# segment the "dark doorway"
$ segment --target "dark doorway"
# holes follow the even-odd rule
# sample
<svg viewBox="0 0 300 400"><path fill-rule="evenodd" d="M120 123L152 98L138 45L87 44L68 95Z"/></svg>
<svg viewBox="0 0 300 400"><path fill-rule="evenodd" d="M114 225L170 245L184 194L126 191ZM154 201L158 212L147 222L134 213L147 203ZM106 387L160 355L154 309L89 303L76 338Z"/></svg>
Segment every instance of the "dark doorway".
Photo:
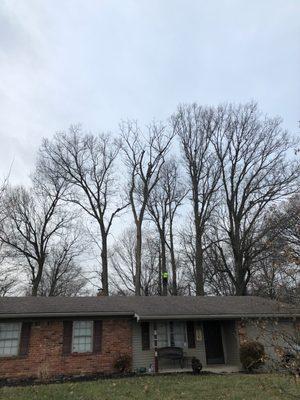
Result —
<svg viewBox="0 0 300 400"><path fill-rule="evenodd" d="M224 356L223 345L222 340L221 325L219 321L205 321L203 324L206 354L206 358L207 364L224 364Z"/></svg>

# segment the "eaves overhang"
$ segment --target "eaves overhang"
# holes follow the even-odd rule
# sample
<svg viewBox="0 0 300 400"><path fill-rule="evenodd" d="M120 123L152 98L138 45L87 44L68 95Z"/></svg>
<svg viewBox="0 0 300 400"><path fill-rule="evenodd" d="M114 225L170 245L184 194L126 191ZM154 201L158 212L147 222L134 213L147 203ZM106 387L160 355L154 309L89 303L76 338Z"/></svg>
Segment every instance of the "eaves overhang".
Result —
<svg viewBox="0 0 300 400"><path fill-rule="evenodd" d="M288 318L292 319L296 318L300 318L300 314L284 313L270 313L240 314L183 314L161 315L140 315L135 312L135 317L138 321L165 320L213 320L236 319L244 319L251 318L249 319L258 318Z"/></svg>
<svg viewBox="0 0 300 400"><path fill-rule="evenodd" d="M87 317L112 317L110 316L117 317L117 316L124 317L134 317L134 312L47 312L43 313L39 312L40 313L14 313L0 314L0 319L15 319L38 318L52 318Z"/></svg>

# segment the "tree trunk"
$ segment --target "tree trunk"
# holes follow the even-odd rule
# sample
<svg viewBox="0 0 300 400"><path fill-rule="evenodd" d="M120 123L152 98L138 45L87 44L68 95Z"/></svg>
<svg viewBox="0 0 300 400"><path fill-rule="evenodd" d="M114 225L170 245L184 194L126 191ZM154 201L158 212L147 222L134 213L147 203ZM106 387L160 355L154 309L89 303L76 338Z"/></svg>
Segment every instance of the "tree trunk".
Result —
<svg viewBox="0 0 300 400"><path fill-rule="evenodd" d="M193 202L195 232L195 262L196 284L196 296L204 296L204 283L203 262L203 255L202 242L203 230L201 226L201 219L199 215L199 209L198 186L198 182L194 180L193 185Z"/></svg>
<svg viewBox="0 0 300 400"><path fill-rule="evenodd" d="M161 253L161 249L159 249L159 255L158 272L158 292L161 297L162 294L162 270Z"/></svg>
<svg viewBox="0 0 300 400"><path fill-rule="evenodd" d="M196 238L196 261L195 265L196 269L196 296L204 296L204 288L203 259L203 255L201 242L202 241Z"/></svg>
<svg viewBox="0 0 300 400"><path fill-rule="evenodd" d="M196 296L204 296L204 280L203 263L203 259L202 238L203 232L199 226L199 222L197 216L195 218L195 233L196 231L195 245L196 249L195 250L195 259L196 281Z"/></svg>
<svg viewBox="0 0 300 400"><path fill-rule="evenodd" d="M241 281L240 282L236 282L235 287L236 291L235 289L235 295L238 296L247 296L247 292L245 284L245 282Z"/></svg>
<svg viewBox="0 0 300 400"><path fill-rule="evenodd" d="M234 281L236 296L246 296L246 290L245 271L243 261L243 254L241 246L241 241L239 231L240 233L240 221L234 219L234 226L233 233L231 237L231 243L233 251L234 262L235 282Z"/></svg>
<svg viewBox="0 0 300 400"><path fill-rule="evenodd" d="M173 229L172 220L170 220L170 227L169 231L170 239L170 254L171 258L172 278L172 292L173 296L177 296L178 292L177 287L177 268L176 261L175 257L174 246Z"/></svg>
<svg viewBox="0 0 300 400"><path fill-rule="evenodd" d="M36 297L38 292L38 284L36 284L35 280L32 284L32 290L31 295Z"/></svg>
<svg viewBox="0 0 300 400"><path fill-rule="evenodd" d="M167 272L166 258L166 250L165 233L164 229L161 229L159 233L160 233L161 251L161 273L163 277L164 275L164 273ZM167 296L167 292L168 286L167 284L163 283L162 291L162 295L165 296ZM163 281L164 283L164 278Z"/></svg>
<svg viewBox="0 0 300 400"><path fill-rule="evenodd" d="M32 279L32 291L31 295L36 297L37 295L38 297L38 290L39 286L42 276L43 269L44 263L43 261L38 267L38 272L35 278Z"/></svg>
<svg viewBox="0 0 300 400"><path fill-rule="evenodd" d="M135 256L136 260L135 283L135 295L140 297L141 293L141 265L142 245L142 225L140 220L136 224L136 243Z"/></svg>
<svg viewBox="0 0 300 400"><path fill-rule="evenodd" d="M55 280L52 280L50 287L49 293L48 295L49 297L53 297L54 295L55 290L56 282Z"/></svg>
<svg viewBox="0 0 300 400"><path fill-rule="evenodd" d="M101 279L103 295L106 296L110 295L109 294L108 279L108 265L107 246L107 233L102 231L102 236L101 234L102 240L102 245L101 256L102 268Z"/></svg>
<svg viewBox="0 0 300 400"><path fill-rule="evenodd" d="M246 296L247 294L245 278L245 274L243 270L242 265L239 263L237 263L235 269L236 269L235 284L235 291L236 296Z"/></svg>

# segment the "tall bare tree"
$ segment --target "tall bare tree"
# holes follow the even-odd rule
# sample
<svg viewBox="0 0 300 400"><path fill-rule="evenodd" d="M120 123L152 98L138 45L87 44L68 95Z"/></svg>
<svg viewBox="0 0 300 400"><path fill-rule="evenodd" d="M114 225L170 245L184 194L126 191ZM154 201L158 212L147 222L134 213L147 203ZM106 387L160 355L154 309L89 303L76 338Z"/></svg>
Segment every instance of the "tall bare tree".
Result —
<svg viewBox="0 0 300 400"><path fill-rule="evenodd" d="M205 278L205 293L209 295L234 295L234 288L232 283L223 267L223 259L217 249L221 239L218 236L218 230L213 226L218 224L218 221L211 219L207 225L206 228L205 234L202 239L203 259L203 271ZM195 229L192 215L187 220L183 227L179 232L180 241L179 246L179 253L180 255L182 268L184 272L185 292L190 294L192 293L196 293L196 268ZM230 254L226 254L226 256L230 257Z"/></svg>
<svg viewBox="0 0 300 400"><path fill-rule="evenodd" d="M123 141L123 148L125 164L127 166L129 178L128 187L128 198L130 203L136 229L135 271L135 295L141 295L141 279L142 257L142 226L150 194L158 183L162 166L165 160L165 156L170 146L173 135L168 133L165 126L153 123L149 127L145 136L136 122L128 122L121 125L121 129Z"/></svg>
<svg viewBox="0 0 300 400"><path fill-rule="evenodd" d="M268 216L267 224L270 226L270 232L267 232L267 236L266 241L268 246L262 253L257 263L257 267L250 281L250 291L255 294L288 302L299 303L300 299L300 194L290 197L287 201L281 202L272 209Z"/></svg>
<svg viewBox="0 0 300 400"><path fill-rule="evenodd" d="M196 273L195 262L196 258L195 245L194 222L194 218L190 216L187 220L187 222L183 228L179 232L179 251L183 268L183 272L184 276L185 286L189 295L196 293Z"/></svg>
<svg viewBox="0 0 300 400"><path fill-rule="evenodd" d="M186 195L186 190L181 180L177 160L171 159L173 160L167 160L161 169L161 175L158 182L149 197L148 208L150 214L157 228L160 239L161 269L162 274L167 272L167 249L169 250L170 256L172 275L172 294L177 296L177 265L175 253L174 238L174 222L177 211L183 200ZM167 295L167 286L163 286L162 295Z"/></svg>
<svg viewBox="0 0 300 400"><path fill-rule="evenodd" d="M79 259L85 248L81 235L74 227L69 226L60 236L59 240L53 244L49 250L44 269L41 281L39 286L38 295L43 296L75 296L84 293L85 286L87 285L87 280L79 263Z"/></svg>
<svg viewBox="0 0 300 400"><path fill-rule="evenodd" d="M110 135L85 135L79 126L71 126L69 132L57 134L52 142L46 139L43 142L40 153L44 162L44 169L50 177L59 177L65 181L69 187L69 192L66 199L81 207L85 212L97 222L101 236L101 256L102 270L101 277L103 294L108 295L109 291L108 284L108 238L112 224L114 219L127 205L123 203L120 197L115 172L115 164L120 148L120 143L116 140L111 139Z"/></svg>
<svg viewBox="0 0 300 400"><path fill-rule="evenodd" d="M213 134L217 131L219 123L216 110L208 107L202 107L196 104L179 106L178 110L172 117L172 123L174 132L179 136L183 155L183 160L188 177L194 216L195 236L195 259L196 295L200 296L204 295L204 273L203 269L204 261L203 236L204 236L207 223L216 204L216 194L220 176L220 172L212 146L211 141Z"/></svg>
<svg viewBox="0 0 300 400"><path fill-rule="evenodd" d="M227 263L229 265L232 258L230 245L226 242L220 234L219 223L220 217L218 218L213 218L210 224L210 228L208 232L208 237L206 237L207 245L205 251L205 262L206 290L208 294L219 295L235 295L235 287L227 272L226 268L223 266Z"/></svg>
<svg viewBox="0 0 300 400"><path fill-rule="evenodd" d="M281 250L284 257L286 261L300 265L300 195L299 193L291 197L283 205L282 203L272 210L271 219L271 226L276 226L278 233L277 241L282 245Z"/></svg>
<svg viewBox="0 0 300 400"><path fill-rule="evenodd" d="M6 262L7 260L7 253L4 248L4 244L0 239L0 297L7 295L15 286L17 282L17 280L14 268ZM5 209L4 201L8 184L8 178L3 181L3 182L0 186L0 226L4 224L5 214L6 214Z"/></svg>
<svg viewBox="0 0 300 400"><path fill-rule="evenodd" d="M0 223L4 220L5 214L4 198L6 193L8 182L6 178L0 185Z"/></svg>
<svg viewBox="0 0 300 400"><path fill-rule="evenodd" d="M59 236L60 232L69 222L69 217L62 209L60 201L63 189L61 186L50 194L34 188L28 190L23 187L9 188L4 199L5 214L5 218L3 222L0 226L0 240L6 248L7 254L16 263L27 268L30 272L31 280L31 295L37 296L47 257L49 248L55 237Z"/></svg>
<svg viewBox="0 0 300 400"><path fill-rule="evenodd" d="M123 232L113 248L111 257L112 261L112 282L111 284L115 292L120 295L135 295L135 275L136 271L135 266L136 238L136 234L135 229L129 228ZM147 231L148 232L144 235L142 257L141 282L141 293L144 295L155 295L159 294L159 243L156 238L151 232Z"/></svg>
<svg viewBox="0 0 300 400"><path fill-rule="evenodd" d="M222 229L223 243L218 245L224 268L234 285L236 295L245 295L256 260L268 244L264 239L270 230L269 226L265 222L265 213L275 202L296 191L299 187L299 165L289 157L289 150L293 148L294 144L282 128L280 119L262 116L254 102L243 105L235 106L230 105L221 106L216 110L218 121L217 125L218 129L214 132L212 140L221 173L223 205L219 207L220 216L218 225ZM224 253L229 245L230 255Z"/></svg>

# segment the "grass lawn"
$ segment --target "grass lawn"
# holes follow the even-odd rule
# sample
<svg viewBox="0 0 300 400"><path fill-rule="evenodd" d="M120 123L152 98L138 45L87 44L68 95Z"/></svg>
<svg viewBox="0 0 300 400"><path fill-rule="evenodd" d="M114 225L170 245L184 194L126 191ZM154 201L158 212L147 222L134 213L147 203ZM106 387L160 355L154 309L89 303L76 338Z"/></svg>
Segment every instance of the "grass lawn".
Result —
<svg viewBox="0 0 300 400"><path fill-rule="evenodd" d="M241 374L221 375L208 375L198 376L178 374L174 375L153 377L149 376L119 379L112 379L84 382L42 385L23 387L5 387L0 389L0 400L40 400L44 399L51 400L104 400L127 399L152 400L156 399L173 400L179 399L220 400L232 399L237 400L266 400L289 399L286 391L294 395L290 397L294 399L300 398L300 384L295 384L293 380L288 377L279 375L245 375Z"/></svg>

